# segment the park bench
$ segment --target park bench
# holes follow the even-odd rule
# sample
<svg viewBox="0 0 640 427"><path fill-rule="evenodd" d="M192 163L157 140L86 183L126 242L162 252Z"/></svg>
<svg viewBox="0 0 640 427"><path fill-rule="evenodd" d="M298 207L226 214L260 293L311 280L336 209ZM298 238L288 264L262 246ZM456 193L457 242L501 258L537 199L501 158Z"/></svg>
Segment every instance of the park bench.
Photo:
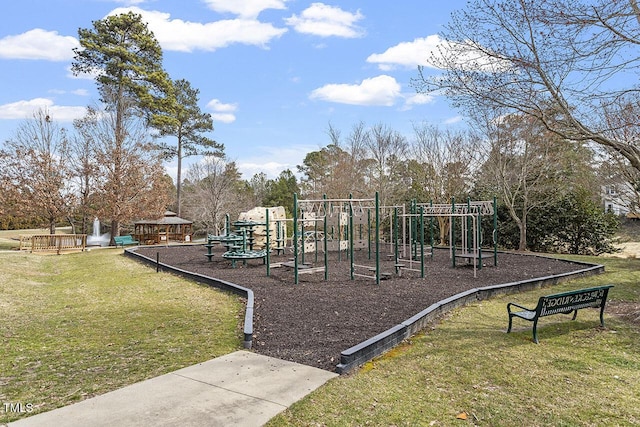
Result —
<svg viewBox="0 0 640 427"><path fill-rule="evenodd" d="M518 317L533 322L533 341L538 344L537 329L537 325L539 318L560 313L567 314L574 312L572 320L575 320L579 309L588 308L600 308L600 320L601 326L604 326L604 321L603 314L609 289L614 285L603 286L576 290L562 293L543 296L539 298L537 306L533 309L529 309L514 303L509 303L507 307L509 318L509 323L507 333L511 332L513 318ZM519 309L519 311L512 311L512 307Z"/></svg>
<svg viewBox="0 0 640 427"><path fill-rule="evenodd" d="M139 241L132 239L134 238L130 235L122 235L124 236L120 236L114 237L114 242L115 240L116 247L120 246L124 247L126 245L138 245Z"/></svg>

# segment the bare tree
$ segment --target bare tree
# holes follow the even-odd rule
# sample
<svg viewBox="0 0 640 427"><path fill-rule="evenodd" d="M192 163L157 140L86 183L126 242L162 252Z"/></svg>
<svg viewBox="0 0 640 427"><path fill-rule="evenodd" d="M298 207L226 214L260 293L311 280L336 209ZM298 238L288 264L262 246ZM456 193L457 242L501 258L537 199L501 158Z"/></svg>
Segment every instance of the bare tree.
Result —
<svg viewBox="0 0 640 427"><path fill-rule="evenodd" d="M96 182L95 195L92 199L94 209L99 217L108 218L111 222L111 234L112 238L120 235L122 224L136 219L162 216L169 202L169 194L168 185L160 157L153 149L147 129L142 121L135 116L118 114L112 110L99 112L91 109L84 122L82 130L83 138L92 141L98 178ZM121 133L120 137L116 139L115 132Z"/></svg>
<svg viewBox="0 0 640 427"><path fill-rule="evenodd" d="M431 55L432 65L444 73L433 76L423 67L414 83L419 91L440 90L452 100L453 105L466 110L482 105L491 108L499 107L535 118L563 141L591 141L614 150L627 159L634 168L640 170L640 147L636 139L621 139L616 126L603 118L602 110L606 108L611 115L624 115L624 104L638 105L640 99L635 74L640 61L640 11L636 0L613 1L607 0L583 1L575 0L473 0L462 10L455 12L442 34L443 42L439 50ZM640 127L638 119L626 122L624 126Z"/></svg>
<svg viewBox="0 0 640 427"><path fill-rule="evenodd" d="M56 222L68 216L74 204L74 195L70 180L69 150L65 131L58 126L46 109L40 109L33 113L33 118L22 123L13 137L5 142L5 147L0 154L0 173L5 184L3 197L13 202L9 203L15 207L20 215L41 220L49 229L51 234L55 234Z"/></svg>
<svg viewBox="0 0 640 427"><path fill-rule="evenodd" d="M256 174L250 179L249 184L250 187L253 192L255 206L262 206L267 194L269 181L265 172L261 172Z"/></svg>
<svg viewBox="0 0 640 427"><path fill-rule="evenodd" d="M82 233L88 233L89 226L92 218L97 214L97 195L99 176L99 169L96 157L96 143L93 138L92 134L94 121L96 117L96 113L94 108L88 108L89 113L83 118L74 121L74 126L77 133L70 138L70 150L71 154L69 160L75 185L77 196L77 200L76 213L80 215L81 219L81 227Z"/></svg>
<svg viewBox="0 0 640 427"><path fill-rule="evenodd" d="M367 171L367 178L369 182L370 188L379 193L380 203L384 205L394 203L400 188L398 179L404 168L404 163L408 144L406 138L398 132L382 124L379 124L372 127L369 131L364 143L367 153L369 159Z"/></svg>
<svg viewBox="0 0 640 427"><path fill-rule="evenodd" d="M223 226L225 215L229 214L232 218L237 218L238 213L246 209L248 205L253 205L253 200L249 197L241 197L250 193L242 192L240 188L240 175L235 164L217 156L209 156L202 161L191 166L187 173L187 180L189 184L185 187L185 211L197 226L220 235Z"/></svg>
<svg viewBox="0 0 640 427"><path fill-rule="evenodd" d="M600 162L599 173L603 181L602 185L615 191L614 197L618 203L634 214L639 214L640 202L640 170L631 166L625 157L618 152L604 146L600 153L602 158ZM608 127L618 140L633 141L640 141L640 127L637 123L640 112L640 105L620 99L616 108L603 108L603 118L607 123Z"/></svg>
<svg viewBox="0 0 640 427"><path fill-rule="evenodd" d="M473 174L476 161L474 157L477 151L474 139L467 133L449 130L443 130L423 123L418 125L414 125L414 138L411 144L411 159L409 163L409 172L411 180L412 194L420 202L448 203L454 198L462 199L467 197L473 185ZM448 217L438 217L440 233L440 243L445 245L448 227Z"/></svg>
<svg viewBox="0 0 640 427"><path fill-rule="evenodd" d="M300 185L305 197L319 198L325 195L331 198L343 198L350 194L356 197L365 197L370 194L369 188L365 183L365 166L367 162L365 155L366 150L365 143L368 138L368 133L362 122L353 126L352 130L344 141L341 132L330 124L327 133L331 142L320 150L308 153L302 164L298 166L298 171L304 175Z"/></svg>
<svg viewBox="0 0 640 427"><path fill-rule="evenodd" d="M498 193L503 204L518 227L519 233L518 250L527 250L527 230L529 214L533 211L552 205L577 189L593 194L593 183L588 178L594 175L590 169L591 152L576 141L560 141L557 135L545 129L544 125L533 117L520 114L512 114L488 119L485 123L485 133L488 143L479 186Z"/></svg>

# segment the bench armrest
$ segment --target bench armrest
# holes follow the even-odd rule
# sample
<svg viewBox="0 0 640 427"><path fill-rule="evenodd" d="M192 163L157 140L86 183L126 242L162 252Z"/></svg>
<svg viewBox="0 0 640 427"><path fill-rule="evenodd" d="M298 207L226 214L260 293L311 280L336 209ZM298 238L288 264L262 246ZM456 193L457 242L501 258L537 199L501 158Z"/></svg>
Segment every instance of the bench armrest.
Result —
<svg viewBox="0 0 640 427"><path fill-rule="evenodd" d="M523 310L530 311L535 311L535 309L530 309L523 306L519 305L515 303L508 303L507 307L508 313L511 313L511 306L513 306Z"/></svg>

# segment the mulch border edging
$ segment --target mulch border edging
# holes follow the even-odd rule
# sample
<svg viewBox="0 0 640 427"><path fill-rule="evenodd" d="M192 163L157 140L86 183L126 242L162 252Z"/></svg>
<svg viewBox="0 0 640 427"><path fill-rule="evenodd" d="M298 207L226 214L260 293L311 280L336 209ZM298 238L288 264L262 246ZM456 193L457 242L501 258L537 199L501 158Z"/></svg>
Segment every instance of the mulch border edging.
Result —
<svg viewBox="0 0 640 427"><path fill-rule="evenodd" d="M396 325L381 333L341 352L341 361L336 367L336 373L344 374L386 352L416 333L441 316L449 311L472 302L483 300L499 295L533 290L549 285L553 285L579 277L604 273L604 265L578 261L560 260L562 261L587 266L583 269L561 274L471 289L452 296L433 304L400 324ZM247 298L243 328L244 336L243 345L245 349L252 349L254 298L253 290L233 283L177 268L135 252L135 248L125 248L124 254L140 261L172 272L180 276L224 290ZM536 254L525 254L529 256L544 257Z"/></svg>

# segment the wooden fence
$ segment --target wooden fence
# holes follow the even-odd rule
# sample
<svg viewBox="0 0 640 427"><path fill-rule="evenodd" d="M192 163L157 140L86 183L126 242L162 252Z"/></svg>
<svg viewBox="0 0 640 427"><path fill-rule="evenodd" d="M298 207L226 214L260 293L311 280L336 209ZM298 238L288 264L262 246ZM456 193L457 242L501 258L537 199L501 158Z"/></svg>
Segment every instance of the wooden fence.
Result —
<svg viewBox="0 0 640 427"><path fill-rule="evenodd" d="M87 234L46 234L44 235L31 235L27 236L23 235L20 236L20 250L29 250L33 252L38 251L56 251L58 254L65 250L84 250L86 246L86 242Z"/></svg>

